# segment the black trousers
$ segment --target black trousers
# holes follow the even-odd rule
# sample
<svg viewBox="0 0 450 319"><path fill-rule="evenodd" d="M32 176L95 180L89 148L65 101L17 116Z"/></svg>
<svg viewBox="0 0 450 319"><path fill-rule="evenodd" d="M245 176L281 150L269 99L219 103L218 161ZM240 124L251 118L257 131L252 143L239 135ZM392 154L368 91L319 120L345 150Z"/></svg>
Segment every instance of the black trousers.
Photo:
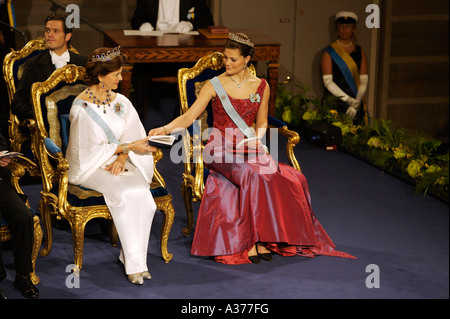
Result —
<svg viewBox="0 0 450 319"><path fill-rule="evenodd" d="M11 187L11 176L10 171L6 168L0 166L0 218L2 217L7 221L9 229L11 233L11 240L16 273L28 274L32 272L32 263L31 258L33 242L33 236L34 230L33 217L31 212L25 204L26 199L18 195ZM6 277L6 273L1 256L1 242L0 244L0 281Z"/></svg>

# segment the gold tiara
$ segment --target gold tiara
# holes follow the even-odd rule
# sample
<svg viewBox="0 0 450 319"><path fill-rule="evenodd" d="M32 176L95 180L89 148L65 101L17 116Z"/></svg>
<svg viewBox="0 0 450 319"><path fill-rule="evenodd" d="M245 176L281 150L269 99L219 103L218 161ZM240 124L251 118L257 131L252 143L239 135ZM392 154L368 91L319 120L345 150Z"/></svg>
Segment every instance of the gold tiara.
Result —
<svg viewBox="0 0 450 319"><path fill-rule="evenodd" d="M229 33L229 39L240 43L251 47L252 47L253 49L254 45L247 37L247 39L242 37L239 33Z"/></svg>
<svg viewBox="0 0 450 319"><path fill-rule="evenodd" d="M115 48L114 47L112 52L108 50L106 54L102 53L101 55L92 55L91 60L92 61L96 61L105 62L110 61L116 57L120 55L120 46L119 46Z"/></svg>

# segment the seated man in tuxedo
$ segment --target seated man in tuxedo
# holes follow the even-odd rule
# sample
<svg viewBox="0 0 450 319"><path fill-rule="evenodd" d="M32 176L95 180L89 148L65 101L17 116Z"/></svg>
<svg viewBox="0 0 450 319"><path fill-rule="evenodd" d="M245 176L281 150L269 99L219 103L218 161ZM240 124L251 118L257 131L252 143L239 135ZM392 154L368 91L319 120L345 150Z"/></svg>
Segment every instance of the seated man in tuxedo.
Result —
<svg viewBox="0 0 450 319"><path fill-rule="evenodd" d="M66 27L66 17L61 15L52 14L45 19L45 34L44 36L48 49L36 56L31 58L24 63L23 68L23 73L20 79L15 95L11 104L12 113L17 116L20 121L33 118L33 112L31 99L31 86L36 82L43 82L57 69L67 64L75 64L81 66L86 66L87 58L69 51L68 49L72 35L72 29Z"/></svg>
<svg viewBox="0 0 450 319"><path fill-rule="evenodd" d="M137 4L136 9L131 20L131 27L136 30L147 31L157 30L184 33L201 28L206 28L214 24L213 18L210 10L207 5L205 0L137 0ZM149 88L147 83L154 78L172 78L176 77L178 69L185 67L192 67L193 63L144 63L134 65L132 78L136 94L134 104L142 122L145 118L146 104L147 99L159 94L161 90ZM157 110L160 105L156 105Z"/></svg>
<svg viewBox="0 0 450 319"><path fill-rule="evenodd" d="M11 188L11 175L7 166L11 159L3 156L0 160L0 218L4 218L8 224L12 239L11 238L16 274L14 283L14 287L21 292L24 297L31 298L37 298L39 295L39 291L33 284L29 275L33 271L31 258L32 252L34 227L32 214L25 204L26 197L22 198ZM1 246L0 249L0 281L6 277L6 272L2 262L1 253ZM7 150L7 141L0 132L0 151ZM0 299L7 298L0 290Z"/></svg>

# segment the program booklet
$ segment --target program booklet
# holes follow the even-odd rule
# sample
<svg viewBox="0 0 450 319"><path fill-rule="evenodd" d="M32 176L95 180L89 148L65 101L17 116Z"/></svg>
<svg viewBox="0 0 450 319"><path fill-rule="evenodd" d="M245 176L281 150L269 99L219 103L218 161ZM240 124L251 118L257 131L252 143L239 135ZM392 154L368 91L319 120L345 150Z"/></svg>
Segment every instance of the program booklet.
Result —
<svg viewBox="0 0 450 319"><path fill-rule="evenodd" d="M149 145L160 148L170 148L173 144L176 138L176 136L174 135L156 135L158 136L153 136L149 137Z"/></svg>
<svg viewBox="0 0 450 319"><path fill-rule="evenodd" d="M7 157L12 158L17 157L23 155L22 153L18 152L1 151L0 152L0 158Z"/></svg>

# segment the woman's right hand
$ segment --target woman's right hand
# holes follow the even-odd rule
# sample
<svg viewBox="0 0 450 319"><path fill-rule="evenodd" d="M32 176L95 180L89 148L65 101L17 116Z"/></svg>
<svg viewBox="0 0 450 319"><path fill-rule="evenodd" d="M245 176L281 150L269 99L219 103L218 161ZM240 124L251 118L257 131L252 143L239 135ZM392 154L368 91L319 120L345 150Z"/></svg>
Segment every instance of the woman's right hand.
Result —
<svg viewBox="0 0 450 319"><path fill-rule="evenodd" d="M148 136L166 135L167 135L166 130L164 126L161 127L157 128L156 128L149 131Z"/></svg>
<svg viewBox="0 0 450 319"><path fill-rule="evenodd" d="M145 153L148 152L155 152L158 150L154 147L149 145L147 136L146 138L139 140L135 141L134 144L135 144L134 149L135 152Z"/></svg>

